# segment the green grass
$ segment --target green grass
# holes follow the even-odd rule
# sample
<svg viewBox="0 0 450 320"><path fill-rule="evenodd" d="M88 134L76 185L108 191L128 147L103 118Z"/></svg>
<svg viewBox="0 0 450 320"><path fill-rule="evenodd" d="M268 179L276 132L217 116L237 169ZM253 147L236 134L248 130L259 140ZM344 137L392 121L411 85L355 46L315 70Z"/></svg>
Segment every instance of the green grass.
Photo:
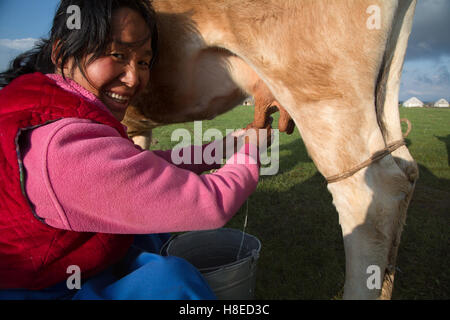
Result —
<svg viewBox="0 0 450 320"><path fill-rule="evenodd" d="M341 299L344 281L345 265L343 243L338 217L324 179L318 172L308 155L297 130L290 136L280 133L280 167L278 175L261 177L257 190L248 200L248 221L247 232L259 238L263 244L258 264L256 299ZM407 140L410 150L420 167L420 177L409 209L397 263L399 270L396 275L393 299L448 299L450 295L449 249L450 177L449 161L450 145L450 110L440 109L401 109L401 116L408 118L414 127ZM241 106L228 113L210 121L203 121L203 132L209 128L217 128L222 130L243 127L252 121L253 108ZM179 142L170 142L171 133L177 128L186 128L193 133L193 123L156 128L153 136L160 142L151 149L170 149ZM242 229L246 206L244 205L226 227Z"/></svg>

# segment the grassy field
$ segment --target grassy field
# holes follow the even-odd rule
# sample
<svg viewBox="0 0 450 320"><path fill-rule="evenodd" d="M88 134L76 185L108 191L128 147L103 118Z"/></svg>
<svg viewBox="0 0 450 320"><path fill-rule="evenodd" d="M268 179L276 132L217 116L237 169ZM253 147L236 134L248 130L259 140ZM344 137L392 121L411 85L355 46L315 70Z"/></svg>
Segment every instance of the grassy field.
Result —
<svg viewBox="0 0 450 320"><path fill-rule="evenodd" d="M256 299L341 299L344 280L345 265L343 243L338 217L324 179L318 172L308 155L299 134L296 130L291 137L280 133L280 169L276 176L262 176L256 192L248 199L248 221L247 232L258 237L262 243L262 250L258 265ZM396 281L392 299L450 299L450 254L449 250L450 202L450 110L440 109L401 109L401 116L408 118L414 127L407 140L410 150L420 167L420 176L408 214L398 258ZM203 132L209 128L217 128L222 130L243 127L252 121L253 108L241 106L228 113L210 121L203 121ZM177 128L186 128L193 133L193 123L160 127L153 132L158 144L151 149L169 149L178 143L170 141L172 131ZM246 206L245 204L226 227L242 229Z"/></svg>

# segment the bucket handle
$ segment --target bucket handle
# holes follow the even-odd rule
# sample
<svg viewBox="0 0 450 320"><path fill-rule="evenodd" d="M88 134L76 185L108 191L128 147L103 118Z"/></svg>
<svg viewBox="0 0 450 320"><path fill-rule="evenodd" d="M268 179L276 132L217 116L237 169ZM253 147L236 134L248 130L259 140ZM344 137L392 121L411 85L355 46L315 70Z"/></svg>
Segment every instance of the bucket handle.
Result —
<svg viewBox="0 0 450 320"><path fill-rule="evenodd" d="M253 249L251 253L251 264L253 264L257 259L258 261L258 259L260 255L258 251L259 250Z"/></svg>
<svg viewBox="0 0 450 320"><path fill-rule="evenodd" d="M170 243L180 235L178 234L174 234L176 235L171 235L170 237L162 246L159 253L160 253L161 256L167 256L167 250Z"/></svg>

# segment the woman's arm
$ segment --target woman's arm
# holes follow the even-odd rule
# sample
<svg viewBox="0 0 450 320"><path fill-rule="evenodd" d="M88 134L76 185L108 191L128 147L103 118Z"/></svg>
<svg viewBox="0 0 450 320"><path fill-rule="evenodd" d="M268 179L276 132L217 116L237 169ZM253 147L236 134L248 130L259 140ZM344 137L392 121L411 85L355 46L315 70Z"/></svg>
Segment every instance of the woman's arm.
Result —
<svg viewBox="0 0 450 320"><path fill-rule="evenodd" d="M29 145L24 147L24 165L27 174L26 191L37 215L41 217L51 226L81 232L93 232L138 234L210 229L221 227L235 214L243 203L256 188L259 175L259 167L254 158L248 155L248 148L257 148L249 143L226 162L223 167L213 174L199 175L187 170L176 167L153 152L139 150L129 141L121 137L113 128L86 120L74 119L64 119L33 130L27 137Z"/></svg>
<svg viewBox="0 0 450 320"><path fill-rule="evenodd" d="M209 147L214 147L215 142L210 143L199 146L193 145L178 149L172 150L157 150L151 151L156 155L162 158L168 162L174 165L174 157L178 158L184 158L189 159L179 164L175 164L177 167L191 171L197 174L200 174L208 170L217 169L221 167L221 162L215 161L211 163L207 163L205 160L205 149ZM200 160L195 161L195 154L200 155L196 157ZM214 157L215 153L212 154ZM219 159L220 161L223 159Z"/></svg>

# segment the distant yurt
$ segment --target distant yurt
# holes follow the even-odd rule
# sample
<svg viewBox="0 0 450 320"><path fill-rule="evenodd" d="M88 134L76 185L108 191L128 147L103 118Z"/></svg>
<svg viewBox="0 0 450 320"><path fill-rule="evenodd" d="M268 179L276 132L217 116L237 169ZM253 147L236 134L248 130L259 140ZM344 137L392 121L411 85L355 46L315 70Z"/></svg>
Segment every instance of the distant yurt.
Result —
<svg viewBox="0 0 450 320"><path fill-rule="evenodd" d="M449 103L448 101L444 99L441 99L437 101L434 105L434 107L448 108L449 107Z"/></svg>
<svg viewBox="0 0 450 320"><path fill-rule="evenodd" d="M417 98L416 97L412 97L403 103L403 106L406 107L423 107L424 105L424 103Z"/></svg>

